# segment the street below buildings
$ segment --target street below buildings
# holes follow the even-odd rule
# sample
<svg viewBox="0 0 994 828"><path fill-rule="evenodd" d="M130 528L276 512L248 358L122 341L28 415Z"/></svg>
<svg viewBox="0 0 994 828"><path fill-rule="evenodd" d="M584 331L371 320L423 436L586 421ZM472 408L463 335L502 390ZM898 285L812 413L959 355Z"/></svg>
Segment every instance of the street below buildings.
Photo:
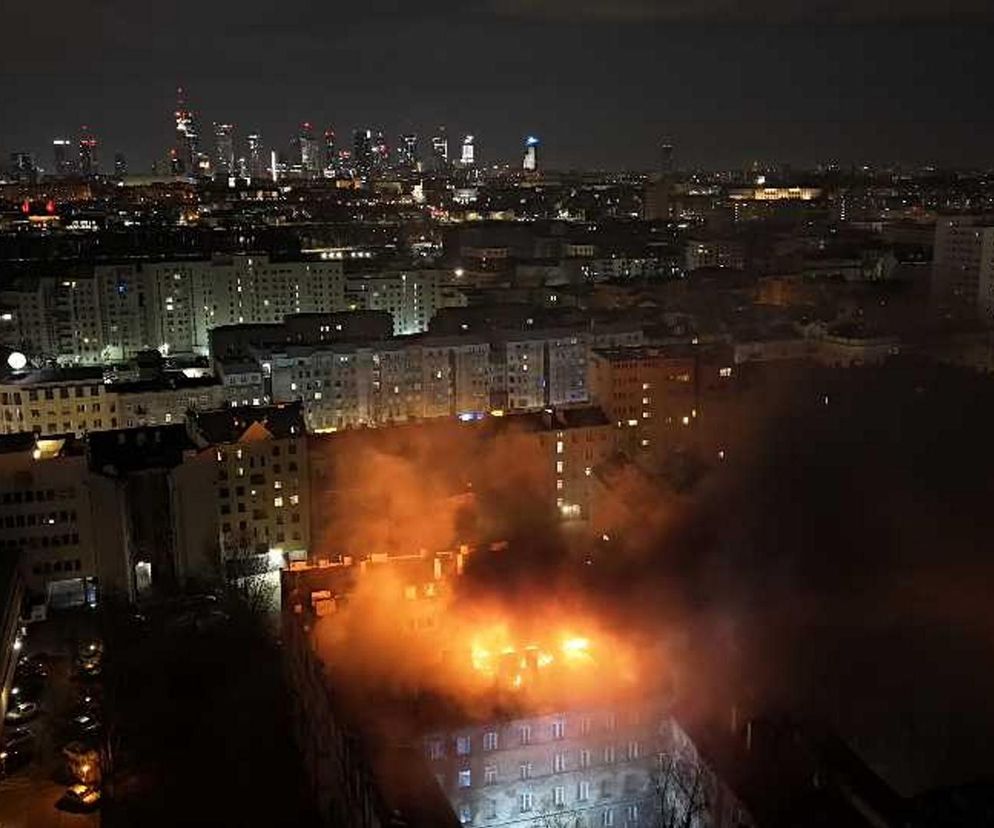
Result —
<svg viewBox="0 0 994 828"><path fill-rule="evenodd" d="M69 783L61 750L68 739L66 735L68 716L79 694L79 688L71 675L72 656L76 642L91 635L96 621L89 610L60 614L29 626L23 649L24 656L44 658L48 672L40 698L40 713L24 725L34 736L34 748L29 763L10 770L8 775L0 780L0 828L78 828L100 825L100 812L76 813L58 807Z"/></svg>

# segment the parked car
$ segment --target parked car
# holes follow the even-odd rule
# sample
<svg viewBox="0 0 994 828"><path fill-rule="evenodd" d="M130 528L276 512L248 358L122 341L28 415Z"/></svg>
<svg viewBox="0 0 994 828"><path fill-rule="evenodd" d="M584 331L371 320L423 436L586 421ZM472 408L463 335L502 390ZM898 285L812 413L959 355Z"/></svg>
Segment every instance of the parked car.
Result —
<svg viewBox="0 0 994 828"><path fill-rule="evenodd" d="M10 724L17 724L31 720L41 711L37 703L29 701L14 701L8 709L5 718L5 723Z"/></svg>
<svg viewBox="0 0 994 828"><path fill-rule="evenodd" d="M89 737L97 735L100 731L101 727L101 722L92 711L87 711L79 714L72 719L70 725L75 734L80 737Z"/></svg>
<svg viewBox="0 0 994 828"><path fill-rule="evenodd" d="M63 809L75 811L91 811L96 809L99 805L101 797L100 791L97 787L79 783L68 787L59 804Z"/></svg>
<svg viewBox="0 0 994 828"><path fill-rule="evenodd" d="M34 734L29 728L12 728L6 732L3 740L0 744L0 774L5 775L27 763L33 754L35 745L35 739Z"/></svg>

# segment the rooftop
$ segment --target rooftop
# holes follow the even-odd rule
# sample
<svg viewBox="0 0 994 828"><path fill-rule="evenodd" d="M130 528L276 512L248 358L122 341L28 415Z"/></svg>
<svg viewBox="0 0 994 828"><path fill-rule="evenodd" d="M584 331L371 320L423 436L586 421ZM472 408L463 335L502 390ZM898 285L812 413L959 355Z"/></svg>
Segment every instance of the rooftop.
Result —
<svg viewBox="0 0 994 828"><path fill-rule="evenodd" d="M190 424L199 438L208 444L220 444L242 442L254 439L281 439L304 435L305 429L301 404L297 402L279 405L248 407L233 407L195 413Z"/></svg>

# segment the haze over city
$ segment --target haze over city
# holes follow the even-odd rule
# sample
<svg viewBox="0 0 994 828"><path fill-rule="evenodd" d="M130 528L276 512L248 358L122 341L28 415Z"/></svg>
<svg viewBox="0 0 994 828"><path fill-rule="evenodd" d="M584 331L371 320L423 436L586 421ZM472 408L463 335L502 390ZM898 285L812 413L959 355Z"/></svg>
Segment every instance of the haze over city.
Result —
<svg viewBox="0 0 994 828"><path fill-rule="evenodd" d="M273 4L54 2L5 9L0 106L0 824L20 828L296 825L341 828L963 828L991 824L994 811L994 701L990 473L994 458L994 94L988 81L994 17L990 3L791 2L523 0Z"/></svg>

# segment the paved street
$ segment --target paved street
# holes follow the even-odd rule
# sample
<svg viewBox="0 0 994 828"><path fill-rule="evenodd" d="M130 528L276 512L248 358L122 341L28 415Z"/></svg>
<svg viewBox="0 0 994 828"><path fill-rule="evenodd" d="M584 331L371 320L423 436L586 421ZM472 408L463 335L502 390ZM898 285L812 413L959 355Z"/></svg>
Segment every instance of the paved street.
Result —
<svg viewBox="0 0 994 828"><path fill-rule="evenodd" d="M73 704L78 690L69 676L75 639L90 636L92 629L92 617L84 612L60 616L29 627L23 653L30 655L44 653L50 656L49 673L41 700L42 713L26 725L35 735L35 754L30 764L14 771L0 782L0 828L72 828L100 825L100 812L85 814L70 813L57 808L56 804L66 789L61 751L64 741L64 716Z"/></svg>

